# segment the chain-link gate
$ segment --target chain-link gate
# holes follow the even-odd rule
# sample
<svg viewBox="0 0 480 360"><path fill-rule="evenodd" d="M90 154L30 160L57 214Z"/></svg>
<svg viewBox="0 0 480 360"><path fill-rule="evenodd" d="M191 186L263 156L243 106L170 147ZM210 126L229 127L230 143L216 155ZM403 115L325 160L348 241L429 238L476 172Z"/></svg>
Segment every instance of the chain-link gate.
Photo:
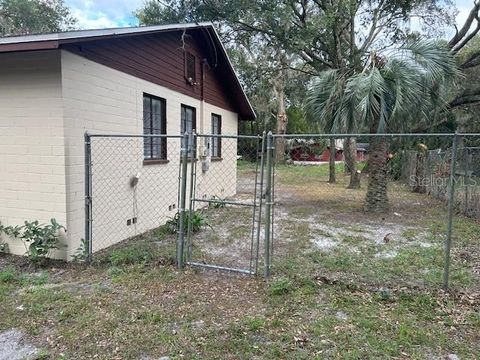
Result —
<svg viewBox="0 0 480 360"><path fill-rule="evenodd" d="M185 176L180 188L180 208L185 210L181 224L186 223L179 232L178 257L185 251L186 264L193 266L252 274L258 273L260 261L267 265L269 261L269 251L265 251L264 216L264 208L268 200L266 176L265 172L267 159L266 136L248 136L202 135L192 134L189 138L187 146L183 155L186 160L182 172Z"/></svg>

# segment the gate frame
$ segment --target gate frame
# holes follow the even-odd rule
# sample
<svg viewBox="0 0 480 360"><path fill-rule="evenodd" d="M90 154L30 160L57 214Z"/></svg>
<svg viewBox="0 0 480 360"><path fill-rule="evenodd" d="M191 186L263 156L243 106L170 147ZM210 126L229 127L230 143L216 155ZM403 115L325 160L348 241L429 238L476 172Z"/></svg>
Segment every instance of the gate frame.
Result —
<svg viewBox="0 0 480 360"><path fill-rule="evenodd" d="M186 179L188 176L188 167L185 165L181 167L181 174L182 184L180 198L182 201L178 206L185 210L181 212L179 225L182 224L182 232L179 229L177 243L177 265L180 270L186 265L203 268L254 275L258 274L258 256L260 236L262 199L262 195L258 196L257 191L258 186L263 190L264 173L266 164L263 158L266 154L268 163L269 151L264 151L266 141L268 142L267 137L264 132L263 136L256 135L228 135L198 134L192 132L183 136L189 136L188 144L193 144L192 148L183 149L185 154L191 153L190 189L190 204L188 212L189 216L186 217L187 211L185 207L186 203ZM196 199L196 171L197 163L194 158L197 150L197 139L208 139L214 137L225 139L252 139L257 140L256 152L256 160L255 179L253 199L253 204L241 201L210 200L200 199ZM235 268L214 264L200 263L191 260L191 251L192 243L191 232L192 226L191 221L196 202L207 203L223 203L232 205L253 207L252 218L252 222L250 258L250 264L249 269ZM270 266L269 241L266 241L264 275L268 276ZM258 152L259 144L261 144L261 154L260 169L258 165ZM187 235L183 228L183 224L186 218L188 225ZM253 267L253 256L254 250L257 255L255 258L255 267ZM256 217L256 210L259 207L258 223ZM260 182L258 182L258 171L260 170ZM272 139L270 132L268 139ZM271 207L267 200L266 205ZM188 249L185 255L185 247Z"/></svg>

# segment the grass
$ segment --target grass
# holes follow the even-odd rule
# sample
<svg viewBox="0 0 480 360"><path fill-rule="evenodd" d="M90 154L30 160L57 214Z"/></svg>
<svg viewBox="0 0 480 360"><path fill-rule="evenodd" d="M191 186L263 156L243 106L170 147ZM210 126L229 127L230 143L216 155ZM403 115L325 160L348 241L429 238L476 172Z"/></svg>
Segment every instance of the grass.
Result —
<svg viewBox="0 0 480 360"><path fill-rule="evenodd" d="M401 184L391 184L392 211L402 215L386 215L384 220L371 218L360 211L365 190L348 190L343 184L327 185L324 167L278 167L277 216L273 276L266 281L262 278L210 272L189 268L180 273L174 266L175 237L160 229L107 250L97 256L92 266L70 264L62 269L51 266L41 270L19 265L15 257L0 255L0 331L18 327L27 333L27 340L42 349L42 359L132 359L169 357L173 359L386 359L418 359L441 358L454 353L462 359L475 359L480 352L479 279L472 271L479 258L478 223L460 216L455 217L452 256L451 292L439 291L442 278L444 221L442 204L421 195L409 193ZM249 242L250 212L242 208L228 207L206 210L205 215L211 226L198 233L195 251L213 261L227 261L239 238ZM376 221L388 230L388 224L398 225L390 242L372 241L368 221ZM328 239L336 244L332 249L313 246L313 240ZM241 173L246 174L252 170L250 163L240 164ZM394 257L377 256L395 251ZM208 254L209 249L226 250Z"/></svg>

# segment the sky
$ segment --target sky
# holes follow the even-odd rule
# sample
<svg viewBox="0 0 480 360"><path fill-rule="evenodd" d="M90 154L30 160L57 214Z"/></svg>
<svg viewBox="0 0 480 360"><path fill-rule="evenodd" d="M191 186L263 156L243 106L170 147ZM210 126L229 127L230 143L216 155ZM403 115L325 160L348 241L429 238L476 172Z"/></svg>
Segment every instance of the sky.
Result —
<svg viewBox="0 0 480 360"><path fill-rule="evenodd" d="M108 0L66 0L66 4L70 7L72 13L78 20L78 26L84 29L132 26L137 25L133 12L144 4L144 0L126 0L122 1ZM463 24L473 4L473 0L457 0L455 2L459 11L457 17L457 24Z"/></svg>
<svg viewBox="0 0 480 360"><path fill-rule="evenodd" d="M122 1L110 0L66 0L65 2L71 10L72 14L78 21L78 26L83 29L92 29L117 27L132 26L137 25L133 12L144 4L144 0L126 0Z"/></svg>

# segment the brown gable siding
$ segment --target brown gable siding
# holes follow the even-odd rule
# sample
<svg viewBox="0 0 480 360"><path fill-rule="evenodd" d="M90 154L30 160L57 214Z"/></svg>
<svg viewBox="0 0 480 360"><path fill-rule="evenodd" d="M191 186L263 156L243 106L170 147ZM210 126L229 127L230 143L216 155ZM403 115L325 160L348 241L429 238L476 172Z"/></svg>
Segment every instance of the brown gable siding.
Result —
<svg viewBox="0 0 480 360"><path fill-rule="evenodd" d="M217 60L210 44L203 38L201 33L190 32L184 37L185 49L182 48L182 32L173 32L139 36L126 37L63 45L63 48L76 54L115 69L193 97L198 99L202 99L202 60L206 58L210 66L206 68L203 86L203 96L206 102L234 112L239 107L236 103L236 94L225 85L229 70L226 63L221 61L219 53L221 49L217 49ZM185 61L184 54L186 50L195 55L196 85L189 85L185 78Z"/></svg>

